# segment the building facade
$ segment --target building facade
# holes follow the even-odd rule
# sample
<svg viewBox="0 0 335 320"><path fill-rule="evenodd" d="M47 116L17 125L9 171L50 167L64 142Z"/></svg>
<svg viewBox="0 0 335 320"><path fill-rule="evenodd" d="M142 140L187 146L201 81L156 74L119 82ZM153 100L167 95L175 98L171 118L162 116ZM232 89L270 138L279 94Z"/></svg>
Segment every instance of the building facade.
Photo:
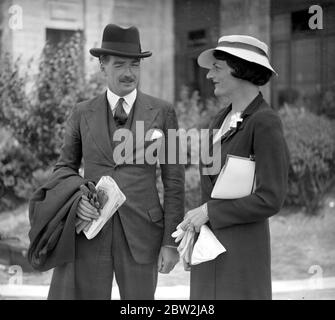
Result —
<svg viewBox="0 0 335 320"><path fill-rule="evenodd" d="M279 102L281 93L287 90L295 90L302 95L325 91L335 80L335 0L321 0L317 2L323 8L323 29L311 30L308 24L311 14L307 11L314 1L308 0L205 0L32 0L0 0L0 50L11 52L14 58L20 56L27 60L33 56L38 56L47 41L55 43L70 36L76 31L81 31L85 38L84 56L85 72L87 76L98 70L97 60L89 55L89 48L101 45L101 37L104 26L109 23L116 23L124 26L135 25L140 28L142 48L153 52L152 57L143 60L141 87L144 91L172 102L176 100L182 87L187 86L191 90L198 90L203 98L212 97L213 88L210 82L206 80L206 70L199 68L196 61L199 52L216 45L218 39L221 35L232 34L246 34L255 36L269 45L272 62L279 74L270 84L262 88L264 94L276 108ZM22 25L14 18L21 9Z"/></svg>
<svg viewBox="0 0 335 320"><path fill-rule="evenodd" d="M300 0L291 1L287 0L272 1L270 16L271 16L271 37L272 59L279 74L272 83L272 100L274 105L278 105L283 95L289 90L294 91L303 99L307 99L316 95L325 93L332 85L335 85L335 0L314 1ZM311 29L309 22L312 17L314 23L313 13L309 13L309 9L313 4L318 4L322 10L320 17L322 21L321 29Z"/></svg>
<svg viewBox="0 0 335 320"><path fill-rule="evenodd" d="M78 31L83 34L85 41L84 49L85 71L87 77L98 70L98 60L89 54L89 49L93 47L100 47L104 27L109 23L115 23L124 26L136 25L140 30L142 49L153 51L152 57L143 60L143 71L141 75L141 90L171 101L174 96L174 68L173 5L173 0L158 1L154 0L37 0L30 1L26 0L0 0L0 31L2 51L7 51L11 53L14 59L21 56L23 62L27 61L32 57L38 57L47 41L53 43L65 39ZM23 24L17 23L21 14Z"/></svg>

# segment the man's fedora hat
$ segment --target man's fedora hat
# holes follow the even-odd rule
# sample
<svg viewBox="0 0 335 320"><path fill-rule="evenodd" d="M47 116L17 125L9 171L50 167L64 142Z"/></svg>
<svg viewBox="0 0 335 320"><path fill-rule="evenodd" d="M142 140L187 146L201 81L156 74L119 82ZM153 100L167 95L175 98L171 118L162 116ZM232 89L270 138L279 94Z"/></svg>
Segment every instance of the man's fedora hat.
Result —
<svg viewBox="0 0 335 320"><path fill-rule="evenodd" d="M111 55L127 57L142 58L148 57L153 54L149 51L142 52L141 49L139 32L137 28L133 26L128 28L123 28L117 25L113 24L108 24L105 28L103 32L102 43L101 48L94 48L90 49L90 53L94 56L99 57L102 55Z"/></svg>
<svg viewBox="0 0 335 320"><path fill-rule="evenodd" d="M275 74L277 73L270 64L268 54L268 46L263 42L254 37L243 35L230 35L228 36L223 36L219 39L217 47L210 49L206 50L199 55L198 59L198 63L201 67L209 69L212 67L215 60L213 53L215 50L226 52L232 55L236 56L240 58L263 66L269 69Z"/></svg>

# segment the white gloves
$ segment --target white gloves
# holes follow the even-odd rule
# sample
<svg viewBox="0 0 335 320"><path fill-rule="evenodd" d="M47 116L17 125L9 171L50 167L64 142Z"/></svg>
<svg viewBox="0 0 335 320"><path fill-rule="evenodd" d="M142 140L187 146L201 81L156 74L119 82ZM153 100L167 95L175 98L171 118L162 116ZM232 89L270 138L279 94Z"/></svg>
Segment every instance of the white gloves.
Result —
<svg viewBox="0 0 335 320"><path fill-rule="evenodd" d="M200 233L198 239L194 245L194 238L195 232L189 229L185 231L181 229L178 224L176 231L170 235L175 238L176 243L180 241L180 243L177 249L181 257L187 264L192 265L196 265L206 261L209 261L214 259L220 254L226 251L224 247L217 239L213 233L208 227L207 225L202 225L200 229Z"/></svg>

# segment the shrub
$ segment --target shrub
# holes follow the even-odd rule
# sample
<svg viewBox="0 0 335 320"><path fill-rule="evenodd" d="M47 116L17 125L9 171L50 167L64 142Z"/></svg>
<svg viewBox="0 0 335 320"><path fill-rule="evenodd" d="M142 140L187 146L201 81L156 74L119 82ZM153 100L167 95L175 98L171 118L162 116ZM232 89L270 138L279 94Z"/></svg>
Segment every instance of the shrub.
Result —
<svg viewBox="0 0 335 320"><path fill-rule="evenodd" d="M329 86L323 93L318 87L316 91L306 93L303 95L300 94L298 90L290 88L283 89L279 91L278 96L279 107L282 107L288 104L291 108L302 107L317 115L323 115L331 119L335 119L335 82L329 84Z"/></svg>
<svg viewBox="0 0 335 320"><path fill-rule="evenodd" d="M197 90L192 93L190 93L188 88L185 86L181 88L179 97L176 103L176 111L180 127L186 129L195 128L199 129L203 128L207 128L214 115L218 112L220 108L214 99L209 99L204 103L201 99Z"/></svg>
<svg viewBox="0 0 335 320"><path fill-rule="evenodd" d="M321 108L320 113L325 115L326 116L331 119L335 119L335 82L333 82L329 88L322 97L321 104Z"/></svg>
<svg viewBox="0 0 335 320"><path fill-rule="evenodd" d="M80 34L76 34L69 42L60 44L56 48L46 45L39 60L39 71L32 81L24 74L18 72L19 61L12 63L6 54L0 62L0 125L4 126L13 137L2 147L1 158L0 179L7 192L13 192L17 197L26 199L30 197L31 192L39 183L41 174L40 170L47 173L49 168L53 166L58 157L64 134L64 123L71 109L76 102L85 98L85 81L83 76L82 59L82 40ZM31 88L28 94L25 88L29 84ZM29 65L26 73L30 72Z"/></svg>
<svg viewBox="0 0 335 320"><path fill-rule="evenodd" d="M200 128L207 128L210 122L218 111L219 107L214 100L201 101L201 100L197 91L194 91L191 95L187 87L182 87L179 100L176 103L176 110L179 126L181 128L186 130L193 129L194 136L200 137ZM200 181L199 169L198 164L191 163L191 159L198 157L199 150L198 145L191 143L191 138L187 142L187 162L185 176L185 206L187 211L198 206L201 204Z"/></svg>
<svg viewBox="0 0 335 320"><path fill-rule="evenodd" d="M25 107L28 102L25 91L25 88L27 80L27 75L19 72L20 58L12 64L11 58L9 54L3 54L0 58L0 127L10 126L14 120L13 117L20 117L25 111Z"/></svg>
<svg viewBox="0 0 335 320"><path fill-rule="evenodd" d="M91 98L101 93L103 93L106 89L106 80L102 73L98 71L89 76L89 77L85 84L85 89L83 93L83 100L86 100Z"/></svg>
<svg viewBox="0 0 335 320"><path fill-rule="evenodd" d="M286 204L300 206L305 208L307 213L316 213L321 204L321 201L324 195L334 183L335 179L335 123L323 116L316 115L302 108L291 108L287 106L279 111L283 122L285 135L290 152L289 190L288 195L286 200Z"/></svg>
<svg viewBox="0 0 335 320"><path fill-rule="evenodd" d="M80 98L84 89L84 79L82 71L82 42L80 34L76 34L69 42L60 44L56 49L47 44L44 49L40 61L39 68L39 72L35 80L34 87L32 94L32 103L26 106L26 116L19 120L20 131L19 126L12 126L16 136L20 143L27 145L44 168L52 166L58 157L63 138L63 125L72 107Z"/></svg>
<svg viewBox="0 0 335 320"><path fill-rule="evenodd" d="M198 166L191 166L186 170L185 175L185 207L186 211L187 211L196 207L202 204L201 201L200 175L198 168Z"/></svg>
<svg viewBox="0 0 335 320"><path fill-rule="evenodd" d="M0 181L1 186L0 207L1 210L14 208L16 204L19 204L21 198L27 198L32 190L31 176L33 171L37 168L38 164L35 160L34 156L26 149L21 147L19 143L14 139L12 138L1 146L0 153L0 161L1 165L0 170Z"/></svg>
<svg viewBox="0 0 335 320"><path fill-rule="evenodd" d="M289 88L285 88L287 89L283 89L278 92L278 102L280 107L286 104L292 105L296 104L300 96L298 91L295 89Z"/></svg>

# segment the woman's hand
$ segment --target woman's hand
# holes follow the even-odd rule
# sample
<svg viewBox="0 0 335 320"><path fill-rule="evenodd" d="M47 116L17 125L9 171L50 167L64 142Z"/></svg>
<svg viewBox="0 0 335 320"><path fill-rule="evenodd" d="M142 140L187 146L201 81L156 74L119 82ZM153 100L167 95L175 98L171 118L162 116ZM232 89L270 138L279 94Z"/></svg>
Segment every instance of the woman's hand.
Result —
<svg viewBox="0 0 335 320"><path fill-rule="evenodd" d="M193 228L196 232L200 232L200 230L201 226L205 224L208 220L209 222L207 211L207 205L205 202L205 204L197 208L191 210L187 212L184 218L184 220L180 225L180 226L183 230L187 230L189 228Z"/></svg>

